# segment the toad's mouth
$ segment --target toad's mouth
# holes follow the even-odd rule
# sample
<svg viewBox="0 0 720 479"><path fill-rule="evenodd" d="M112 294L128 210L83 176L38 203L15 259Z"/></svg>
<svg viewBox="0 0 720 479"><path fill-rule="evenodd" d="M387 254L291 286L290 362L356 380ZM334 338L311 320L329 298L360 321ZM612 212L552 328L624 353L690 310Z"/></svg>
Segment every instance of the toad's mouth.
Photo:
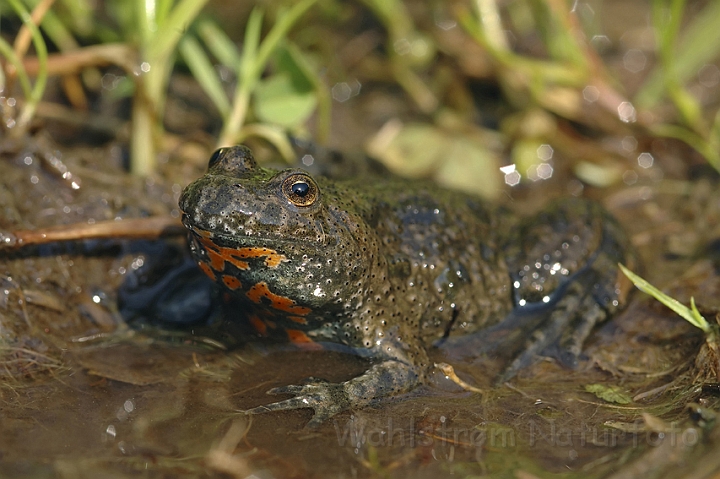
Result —
<svg viewBox="0 0 720 479"><path fill-rule="evenodd" d="M320 254L327 244L319 244L312 241L304 241L298 238L255 236L245 235L241 236L209 231L185 223L192 233L191 238L199 249L204 251L208 262L215 271L222 271L226 263L231 264L241 270L248 270L250 265L247 260L264 258L265 266L271 269L276 269L282 264L292 261L287 254L289 253L291 257L298 254L314 256Z"/></svg>
<svg viewBox="0 0 720 479"><path fill-rule="evenodd" d="M265 231L256 233L251 230L243 229L234 232L224 231L212 228L205 224L198 226L198 223L193 221L191 217L188 213L182 212L181 220L185 227L189 230L196 236L200 238L208 238L221 245L226 246L253 246L276 245L303 245L308 248L325 248L332 245L335 242L331 236L327 235L319 235L315 238L304 237L301 235L285 233L284 235L269 233Z"/></svg>
<svg viewBox="0 0 720 479"><path fill-rule="evenodd" d="M216 231L211 231L192 225L183 218L183 222L198 240L206 240L219 247L230 248L241 248L245 247L254 248L260 248L265 247L272 248L276 246L281 247L285 245L289 246L305 248L308 250L331 246L329 243L320 243L295 236L289 237L286 236L258 235L249 234L246 232L242 234L234 234Z"/></svg>

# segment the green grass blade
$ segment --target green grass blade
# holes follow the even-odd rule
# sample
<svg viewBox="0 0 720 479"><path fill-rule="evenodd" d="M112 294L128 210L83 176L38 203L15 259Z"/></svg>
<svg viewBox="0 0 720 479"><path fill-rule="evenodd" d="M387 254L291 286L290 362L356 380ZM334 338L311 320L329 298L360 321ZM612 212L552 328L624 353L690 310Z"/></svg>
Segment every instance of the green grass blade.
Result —
<svg viewBox="0 0 720 479"><path fill-rule="evenodd" d="M720 2L708 2L703 10L696 15L691 23L684 28L685 33L668 66L663 62L658 63L648 79L636 96L636 103L643 108L651 108L661 100L665 93L667 85L674 81L681 85L686 83L704 64L712 61L720 52Z"/></svg>
<svg viewBox="0 0 720 479"><path fill-rule="evenodd" d="M712 149L712 145L699 135L686 127L669 124L657 124L652 126L648 129L656 136L674 138L684 142L695 149L707 159L712 164L718 164L717 158L717 150Z"/></svg>
<svg viewBox="0 0 720 479"><path fill-rule="evenodd" d="M208 0L180 0L175 6L167 15L164 22L158 26L158 30L152 36L152 41L147 44L147 59L158 60L163 61L171 55L180 39L189 26Z"/></svg>
<svg viewBox="0 0 720 479"><path fill-rule="evenodd" d="M27 99L32 95L32 86L26 71L22 63L18 58L10 44L2 38L0 36L0 56L4 57L9 62L15 67L23 94ZM4 84L0 85L4 87Z"/></svg>
<svg viewBox="0 0 720 479"><path fill-rule="evenodd" d="M495 53L503 51L509 51L509 44L507 38L507 34L503 26L497 3L495 0L477 0L474 2L477 18L474 29L480 37L484 40L480 43L490 48L491 52Z"/></svg>
<svg viewBox="0 0 720 479"><path fill-rule="evenodd" d="M270 56L276 49L280 41L284 39L288 32L297 21L317 0L303 0L297 3L280 17L265 38L259 48L257 56L256 65L261 70L267 62Z"/></svg>
<svg viewBox="0 0 720 479"><path fill-rule="evenodd" d="M667 295L652 285L644 279L632 272L623 265L618 264L623 273L632 281L637 288L651 296L662 303L691 324L707 333L710 329L710 326L706 319L701 315L695 306L694 298L691 298L691 308L689 308L673 298Z"/></svg>
<svg viewBox="0 0 720 479"><path fill-rule="evenodd" d="M155 0L155 17L157 24L162 25L166 20L172 9L175 0Z"/></svg>
<svg viewBox="0 0 720 479"><path fill-rule="evenodd" d="M685 5L685 0L653 0L651 9L652 21L655 28L658 44L658 48L661 60L666 63L672 61L673 49L676 43L676 39L682 22L683 13Z"/></svg>
<svg viewBox="0 0 720 479"><path fill-rule="evenodd" d="M263 13L261 9L255 7L251 12L246 25L241 62L238 65L239 70L237 73L239 80L238 88L253 89L249 83L254 83L259 75L259 68L256 68L256 60L257 52L260 41Z"/></svg>
<svg viewBox="0 0 720 479"><path fill-rule="evenodd" d="M708 149L714 154L706 158L716 170L720 171L720 110L716 114L712 124L708 142Z"/></svg>
<svg viewBox="0 0 720 479"><path fill-rule="evenodd" d="M298 48L291 42L287 42L286 47L287 51L294 59L297 65L303 72L307 79L311 82L316 93L318 118L317 116L317 137L321 143L326 142L329 135L330 128L332 104L332 100L330 92L325 83L322 81L317 72L318 69L313 66L303 51Z"/></svg>
<svg viewBox="0 0 720 479"><path fill-rule="evenodd" d="M85 0L62 0L63 9L66 13L59 21L70 31L74 32L74 35L78 35L82 37L92 37L98 26L97 19L95 15L97 11L97 6L92 2Z"/></svg>
<svg viewBox="0 0 720 479"><path fill-rule="evenodd" d="M134 6L133 11L135 16L134 18L134 22L121 22L128 26L135 25L135 34L138 35L138 40L141 45L146 45L151 37L151 33L155 27L155 19L152 10L146 9L146 4L144 0L136 0L133 2Z"/></svg>
<svg viewBox="0 0 720 479"><path fill-rule="evenodd" d="M214 67L203 49L195 38L191 36L187 36L180 42L179 49L181 54L193 75L223 117L227 116L230 110L229 101Z"/></svg>
<svg viewBox="0 0 720 479"><path fill-rule="evenodd" d="M18 120L18 125L21 131L26 127L33 117L38 104L42 98L47 80L47 48L40 31L33 21L30 14L18 0L8 0L11 5L23 22L24 26L30 30L38 61L39 68L35 83Z"/></svg>
<svg viewBox="0 0 720 479"><path fill-rule="evenodd" d="M40 26L50 39L61 51L65 51L77 49L79 45L69 30L52 10L48 10L43 17ZM30 8L36 6L40 0L25 0L26 5Z"/></svg>
<svg viewBox="0 0 720 479"><path fill-rule="evenodd" d="M233 106L229 116L225 117L225 123L218 141L218 146L226 146L233 143L244 123L249 106L251 96L256 87L261 74L266 66L270 56L302 14L314 4L317 0L302 0L294 5L280 16L265 38L260 42L262 14L257 7L253 9L246 24L245 39L238 75L239 80L233 100Z"/></svg>
<svg viewBox="0 0 720 479"><path fill-rule="evenodd" d="M236 71L241 60L239 53L235 44L229 37L215 22L208 20L203 20L197 27L198 34L209 51L218 59L220 63Z"/></svg>

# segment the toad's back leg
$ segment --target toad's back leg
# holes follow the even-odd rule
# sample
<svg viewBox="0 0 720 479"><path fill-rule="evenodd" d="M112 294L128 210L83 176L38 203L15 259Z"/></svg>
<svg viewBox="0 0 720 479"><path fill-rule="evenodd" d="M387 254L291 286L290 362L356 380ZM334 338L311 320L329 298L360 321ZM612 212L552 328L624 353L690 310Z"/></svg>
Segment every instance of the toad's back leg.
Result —
<svg viewBox="0 0 720 479"><path fill-rule="evenodd" d="M583 344L595 324L614 314L621 306L630 284L620 273L617 263L622 262L633 266L634 258L626 236L617 222L597 203L579 199L564 199L556 202L538 215L525 221L510 240L506 254L514 290L515 303L519 310L535 308L546 305L553 308L547 320L534 332L522 354L513 361L500 379L505 380L515 375L518 370L528 365L535 355L546 350L551 346L556 347L559 359L568 366L575 366Z"/></svg>

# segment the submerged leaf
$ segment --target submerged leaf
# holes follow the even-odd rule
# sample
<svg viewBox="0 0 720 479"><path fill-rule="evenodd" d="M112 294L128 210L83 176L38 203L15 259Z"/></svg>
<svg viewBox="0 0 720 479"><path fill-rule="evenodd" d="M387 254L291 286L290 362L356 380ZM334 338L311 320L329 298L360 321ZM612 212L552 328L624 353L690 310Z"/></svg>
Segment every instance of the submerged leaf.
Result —
<svg viewBox="0 0 720 479"><path fill-rule="evenodd" d="M618 386L608 386L600 384L591 384L585 386L585 391L593 394L600 399L608 402L620 404L627 404L631 402L630 396L625 393Z"/></svg>

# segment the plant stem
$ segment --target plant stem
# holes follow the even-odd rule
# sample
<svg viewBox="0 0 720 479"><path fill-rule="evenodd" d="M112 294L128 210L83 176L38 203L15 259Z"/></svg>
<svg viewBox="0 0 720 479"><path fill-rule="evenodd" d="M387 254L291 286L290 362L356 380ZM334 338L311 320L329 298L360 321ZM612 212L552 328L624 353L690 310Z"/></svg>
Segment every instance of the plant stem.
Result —
<svg viewBox="0 0 720 479"><path fill-rule="evenodd" d="M218 147L229 146L235 144L245 120L249 108L250 98L270 57L295 23L317 0L303 0L297 3L280 17L262 42L259 41L262 18L262 14L259 9L254 9L251 13L246 27L245 42L238 74L238 83L231 112L224 123L217 145Z"/></svg>
<svg viewBox="0 0 720 479"><path fill-rule="evenodd" d="M139 0L136 3L140 25L143 63L140 71L136 71L136 92L133 102L133 117L131 143L131 172L138 175L148 175L154 172L156 167L156 150L162 131L162 115L165 103L165 90L173 64L172 59L179 41L182 37L187 26L196 16L207 0L180 0L171 10L169 0L160 1L159 10L154 9L158 3Z"/></svg>
<svg viewBox="0 0 720 479"><path fill-rule="evenodd" d="M8 0L17 13L22 20L25 28L30 31L38 60L39 68L35 84L22 110L16 126L15 134L23 134L33 117L38 104L42 98L47 80L47 48L38 28L35 24L31 16L24 7L18 0Z"/></svg>

